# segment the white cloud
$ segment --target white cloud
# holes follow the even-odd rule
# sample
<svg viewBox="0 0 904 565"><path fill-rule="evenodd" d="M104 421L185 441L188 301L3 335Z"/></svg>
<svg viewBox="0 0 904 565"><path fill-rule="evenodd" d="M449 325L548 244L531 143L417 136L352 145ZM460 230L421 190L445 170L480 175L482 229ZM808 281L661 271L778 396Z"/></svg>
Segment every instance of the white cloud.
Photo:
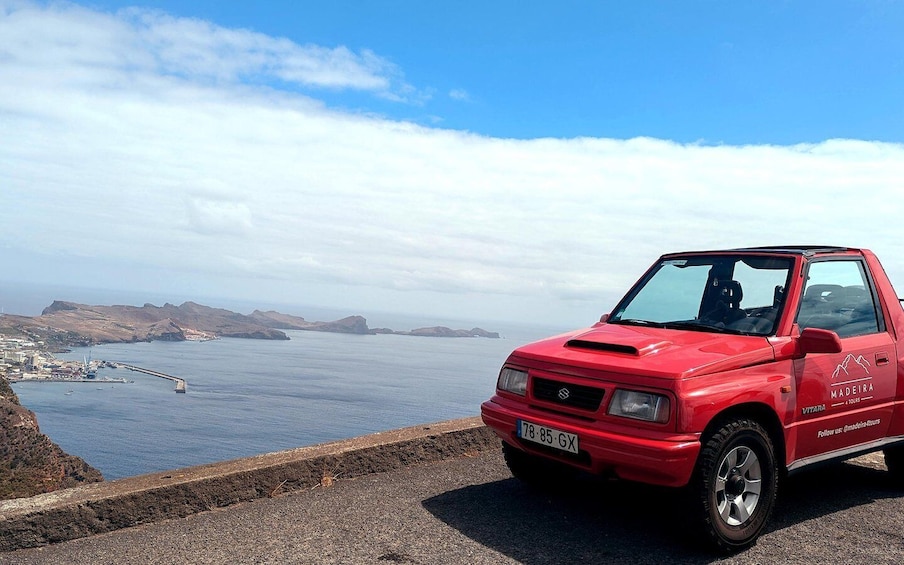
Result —
<svg viewBox="0 0 904 565"><path fill-rule="evenodd" d="M124 11L126 22L131 24L145 50L155 55L160 71L195 77L207 77L232 81L259 75L276 77L287 82L311 86L382 91L390 92L392 79L400 73L393 64L368 50L356 54L345 47L327 48L315 45L299 45L287 39L271 37L250 31L226 29L201 20L173 17L160 13L137 9Z"/></svg>
<svg viewBox="0 0 904 565"><path fill-rule="evenodd" d="M454 89L449 92L449 97L454 100L461 101L470 101L471 99L470 94L466 90L462 89Z"/></svg>
<svg viewBox="0 0 904 565"><path fill-rule="evenodd" d="M368 50L355 52L344 46L330 48L316 45L299 45L285 38L276 38L249 30L224 28L202 20L173 17L161 12L132 8L113 14L98 12L72 4L55 4L45 7L24 3L6 4L0 14L0 31L3 35L4 64L25 64L33 71L70 73L69 69L77 70L80 78L90 81L97 78L91 70L99 70L102 78L121 72L120 80L132 78L143 72L152 72L198 82L214 81L259 83L274 80L310 87L372 91L387 98L405 100L418 94L404 81L398 66Z"/></svg>
<svg viewBox="0 0 904 565"><path fill-rule="evenodd" d="M187 214L189 221L189 228L201 234L223 235L228 234L248 234L252 227L251 212L248 206L242 203L226 202L196 198L190 198L187 203Z"/></svg>
<svg viewBox="0 0 904 565"><path fill-rule="evenodd" d="M72 256L124 272L133 265L161 275L151 282L164 290L187 284L192 290L225 291L242 298L312 303L324 301L460 315L592 321L663 251L805 242L871 247L888 262L889 274L904 285L904 269L895 265L900 208L895 204L904 170L904 146L842 139L792 147L683 145L659 139L499 139L335 112L308 98L241 83L236 77L255 72L283 73L285 79L327 86L383 90L393 74L378 55L296 45L260 34L139 11L113 16L75 7L0 9L0 83L17 86L0 90L0 240L37 262ZM68 281L88 285L94 275L69 269Z"/></svg>

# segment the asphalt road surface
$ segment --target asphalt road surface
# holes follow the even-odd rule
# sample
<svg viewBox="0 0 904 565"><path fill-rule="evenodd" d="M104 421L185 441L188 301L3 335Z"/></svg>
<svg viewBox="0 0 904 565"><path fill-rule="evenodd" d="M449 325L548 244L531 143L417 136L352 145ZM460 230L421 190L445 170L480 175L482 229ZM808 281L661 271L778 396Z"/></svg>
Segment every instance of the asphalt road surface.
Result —
<svg viewBox="0 0 904 565"><path fill-rule="evenodd" d="M437 564L744 563L836 564L841 563L900 564L904 561L904 490L893 487L878 456L830 466L791 477L768 529L753 548L728 558L715 557L689 545L679 532L684 510L671 491L610 481L579 481L554 494L535 492L511 477L499 453L494 452L350 480L337 479L332 485L69 542L0 555L1 564L184 563Z"/></svg>

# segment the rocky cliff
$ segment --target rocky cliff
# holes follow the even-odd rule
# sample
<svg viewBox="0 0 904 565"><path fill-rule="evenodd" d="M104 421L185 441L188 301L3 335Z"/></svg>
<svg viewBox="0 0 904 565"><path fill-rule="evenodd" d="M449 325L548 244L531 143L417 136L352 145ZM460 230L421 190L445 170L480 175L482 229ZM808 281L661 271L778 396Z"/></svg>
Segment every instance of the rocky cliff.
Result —
<svg viewBox="0 0 904 565"><path fill-rule="evenodd" d="M66 454L62 449L41 433L34 413L21 406L17 396L4 377L0 376L0 499L22 498L75 486L82 483L103 481L102 474L80 458Z"/></svg>
<svg viewBox="0 0 904 565"><path fill-rule="evenodd" d="M250 317L223 309L209 307L190 302L177 306L168 303L161 307L149 304L140 307L119 305L109 306L95 306L62 301L55 301L37 317L7 316L7 323L28 334L42 339L51 346L91 345L101 343L152 341L183 341L187 339L212 339L218 337L234 337L284 340L289 339L284 332L265 325Z"/></svg>

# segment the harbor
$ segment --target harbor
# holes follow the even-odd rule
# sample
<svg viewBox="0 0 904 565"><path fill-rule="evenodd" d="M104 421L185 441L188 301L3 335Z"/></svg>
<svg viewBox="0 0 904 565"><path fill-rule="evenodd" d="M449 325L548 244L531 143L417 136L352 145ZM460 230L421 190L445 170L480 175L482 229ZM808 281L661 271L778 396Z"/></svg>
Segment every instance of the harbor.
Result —
<svg viewBox="0 0 904 565"><path fill-rule="evenodd" d="M57 359L37 343L21 338L9 338L0 334L0 373L10 382L48 382L126 384L132 382L124 378L98 377L98 369L115 369L122 367L137 372L169 380L175 382L175 393L185 393L187 389L187 381L179 377L125 363L92 359L90 349L87 355L83 356L83 361Z"/></svg>

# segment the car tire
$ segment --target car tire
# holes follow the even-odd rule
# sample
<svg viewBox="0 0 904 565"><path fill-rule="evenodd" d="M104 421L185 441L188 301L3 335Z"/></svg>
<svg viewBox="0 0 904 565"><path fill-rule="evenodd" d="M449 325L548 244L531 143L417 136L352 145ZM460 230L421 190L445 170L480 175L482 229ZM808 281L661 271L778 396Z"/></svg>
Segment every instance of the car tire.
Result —
<svg viewBox="0 0 904 565"><path fill-rule="evenodd" d="M772 442L764 428L754 420L742 418L725 422L706 438L697 463L691 488L691 494L698 513L696 524L698 533L706 544L723 553L735 552L753 545L765 526L774 508L778 489L778 470Z"/></svg>
<svg viewBox="0 0 904 565"><path fill-rule="evenodd" d="M893 482L900 486L904 487L904 446L901 445L887 448L883 451L886 466L892 478Z"/></svg>
<svg viewBox="0 0 904 565"><path fill-rule="evenodd" d="M575 477L577 471L561 463L534 455L530 454L503 441L502 447L504 459L513 476L531 487L548 491L558 491L571 484L571 480Z"/></svg>

